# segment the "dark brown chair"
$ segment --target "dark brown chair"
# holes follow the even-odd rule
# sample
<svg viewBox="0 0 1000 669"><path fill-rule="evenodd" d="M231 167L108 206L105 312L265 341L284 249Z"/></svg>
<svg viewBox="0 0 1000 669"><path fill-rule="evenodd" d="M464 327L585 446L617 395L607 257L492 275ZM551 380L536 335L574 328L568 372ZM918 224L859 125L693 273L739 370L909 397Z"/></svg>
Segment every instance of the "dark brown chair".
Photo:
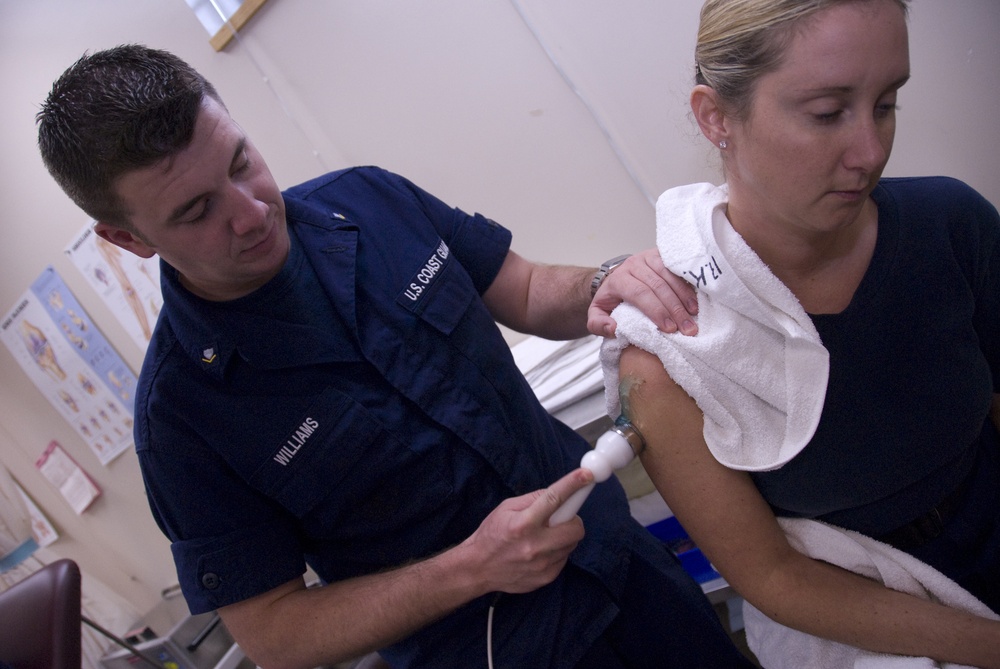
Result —
<svg viewBox="0 0 1000 669"><path fill-rule="evenodd" d="M0 594L0 661L16 669L81 669L81 576L78 566L71 560L61 559L42 568Z"/></svg>

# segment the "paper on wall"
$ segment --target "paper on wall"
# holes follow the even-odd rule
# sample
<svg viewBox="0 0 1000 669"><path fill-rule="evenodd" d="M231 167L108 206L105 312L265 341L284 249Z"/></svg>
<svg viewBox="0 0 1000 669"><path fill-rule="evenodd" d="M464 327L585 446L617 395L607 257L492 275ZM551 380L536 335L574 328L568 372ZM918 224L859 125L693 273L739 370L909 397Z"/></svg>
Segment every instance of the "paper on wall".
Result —
<svg viewBox="0 0 1000 669"><path fill-rule="evenodd" d="M59 444L53 440L48 446L41 457L36 462L36 466L47 480L54 485L77 514L82 514L101 493L100 488Z"/></svg>
<svg viewBox="0 0 1000 669"><path fill-rule="evenodd" d="M132 446L133 408L137 377L109 344L53 268L48 267L3 319L0 329L0 336L21 367L50 402L88 445L103 465Z"/></svg>
<svg viewBox="0 0 1000 669"><path fill-rule="evenodd" d="M162 298L158 257L142 258L126 251L104 240L94 232L93 221L86 224L65 250L66 254L90 285L98 294L142 352L146 350L157 318L162 306Z"/></svg>

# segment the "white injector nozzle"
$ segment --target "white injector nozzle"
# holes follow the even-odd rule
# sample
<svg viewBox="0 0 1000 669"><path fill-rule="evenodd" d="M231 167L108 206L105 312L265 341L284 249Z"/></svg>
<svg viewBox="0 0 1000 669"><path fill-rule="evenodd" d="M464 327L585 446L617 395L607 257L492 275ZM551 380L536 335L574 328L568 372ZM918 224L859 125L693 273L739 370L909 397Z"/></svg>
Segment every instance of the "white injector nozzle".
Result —
<svg viewBox="0 0 1000 669"><path fill-rule="evenodd" d="M644 438L625 416L619 416L612 428L603 434L597 441L594 449L584 455L580 466L591 471L594 476L594 482L579 490L568 498L550 517L549 526L553 526L567 521L576 515L596 483L606 481L613 472L628 465L634 457L641 453L645 446Z"/></svg>

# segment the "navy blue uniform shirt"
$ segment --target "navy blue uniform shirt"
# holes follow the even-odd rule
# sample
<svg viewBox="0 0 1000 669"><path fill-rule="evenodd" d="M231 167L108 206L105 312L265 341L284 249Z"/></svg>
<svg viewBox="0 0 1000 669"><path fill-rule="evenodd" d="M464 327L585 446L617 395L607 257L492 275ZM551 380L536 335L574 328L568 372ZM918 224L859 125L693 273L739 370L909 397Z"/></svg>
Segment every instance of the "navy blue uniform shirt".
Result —
<svg viewBox="0 0 1000 669"><path fill-rule="evenodd" d="M480 295L489 287L508 253L510 233L490 220L453 209L399 177L372 167L328 174L284 193L293 247L283 272L253 295L226 303L202 301L182 288L172 267L163 264L164 307L142 370L136 408L136 445L154 516L171 541L181 587L193 613L204 612L266 592L302 574L307 563L327 582L377 571L434 554L465 539L502 499L545 487L578 465L588 444L544 410L525 381ZM685 593L663 606L707 610L697 588L644 529L630 519L622 489L613 480L598 486L581 512L587 532L561 576L549 586L503 603L510 615L497 618L495 643L512 666L571 666L617 614L615 599L624 587L631 560L638 554L677 581ZM400 665L448 666L447 657L482 656L488 596L472 602L385 653Z"/></svg>

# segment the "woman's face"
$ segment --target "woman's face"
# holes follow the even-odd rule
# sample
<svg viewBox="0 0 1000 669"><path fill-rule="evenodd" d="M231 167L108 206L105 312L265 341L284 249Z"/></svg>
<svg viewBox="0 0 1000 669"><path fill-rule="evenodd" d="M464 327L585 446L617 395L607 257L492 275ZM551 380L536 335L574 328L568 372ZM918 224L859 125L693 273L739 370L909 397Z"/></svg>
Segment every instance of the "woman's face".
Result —
<svg viewBox="0 0 1000 669"><path fill-rule="evenodd" d="M731 194L730 216L738 230L776 224L816 232L833 231L857 220L890 155L894 135L897 92L909 76L908 41L904 13L893 0L842 3L812 16L796 28L780 67L758 79L748 120L730 123L725 165Z"/></svg>

